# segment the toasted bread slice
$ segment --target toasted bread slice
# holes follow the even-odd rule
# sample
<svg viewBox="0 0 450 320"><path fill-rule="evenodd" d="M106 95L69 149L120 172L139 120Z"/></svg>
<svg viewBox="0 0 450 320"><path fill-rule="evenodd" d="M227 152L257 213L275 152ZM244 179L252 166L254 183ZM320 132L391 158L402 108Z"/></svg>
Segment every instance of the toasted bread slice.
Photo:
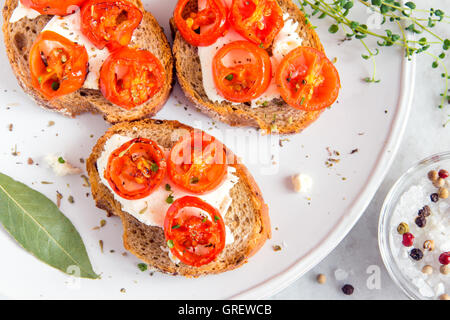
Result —
<svg viewBox="0 0 450 320"><path fill-rule="evenodd" d="M259 128L268 133L290 134L300 132L319 117L322 111L307 112L292 108L280 99L269 101L267 105L256 108L252 108L246 104L234 104L226 102L217 103L208 99L203 86L203 79L200 61L197 52L197 47L191 45L186 42L178 31L172 19L171 23L172 31L174 35L173 51L178 79L181 86L187 97L195 104L198 109L214 119L224 122L232 126L250 126ZM323 51L323 47L317 35L311 26L307 25L305 17L299 8L290 0L277 0L283 12L293 19L299 22L299 26L297 32L303 40L303 45L312 47L317 49ZM196 12L198 0L191 0L188 4L185 10L188 12Z"/></svg>
<svg viewBox="0 0 450 320"><path fill-rule="evenodd" d="M177 140L173 137L178 133L185 133L194 129L175 121L152 120L148 119L127 123L121 123L111 127L95 146L92 153L87 162L87 168L91 185L93 197L98 207L105 210L111 215L116 215L121 218L124 229L123 239L125 248L142 260L162 272L190 277L219 273L239 267L262 246L271 235L271 231L267 205L264 202L260 191L253 178L244 165L233 159L230 165L236 168L236 175L239 179L230 192L233 201L227 213L224 217L226 224L230 229L235 239L233 243L226 246L224 250L215 261L201 267L192 267L181 263L177 265L169 258L168 253L162 249L168 249L162 228L147 225L140 222L130 214L121 210L121 206L112 193L106 186L102 184L96 164L104 149L105 142L114 134L119 134L152 139L160 145L170 149ZM236 159L232 152L227 149L227 158Z"/></svg>
<svg viewBox="0 0 450 320"><path fill-rule="evenodd" d="M99 90L95 90L82 88L71 94L51 100L47 99L32 87L28 58L30 50L36 38L53 16L42 15L34 19L24 18L14 23L9 22L11 15L18 4L18 0L6 0L3 10L3 28L5 46L10 63L21 87L41 106L64 114L73 117L85 112L101 113L107 121L112 122L129 121L154 116L162 107L168 98L172 87L173 69L173 59L168 41L161 27L151 13L145 11L140 0L134 0L130 1L138 6L143 11L143 18L140 26L136 29L130 46L145 49L153 53L161 62L165 69L166 79L164 86L155 96L145 103L131 110L127 110L113 104L105 99Z"/></svg>

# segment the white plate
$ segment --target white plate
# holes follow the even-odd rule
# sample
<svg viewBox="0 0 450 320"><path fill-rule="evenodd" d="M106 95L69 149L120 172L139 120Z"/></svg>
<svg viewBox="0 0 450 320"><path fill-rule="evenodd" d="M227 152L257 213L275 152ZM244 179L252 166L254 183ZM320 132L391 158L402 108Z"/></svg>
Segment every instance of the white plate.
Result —
<svg viewBox="0 0 450 320"><path fill-rule="evenodd" d="M3 49L0 53L0 102L0 155L1 171L55 199L57 189L64 195L61 208L76 226L83 238L95 270L103 275L101 280L74 280L42 263L23 250L4 231L0 230L2 261L0 265L0 293L13 298L102 298L145 298L164 299L187 298L261 298L270 296L290 284L324 258L348 232L362 214L383 178L395 154L407 119L413 88L414 62L405 63L402 52L393 49L387 50L377 58L378 76L383 80L378 84L367 84L361 80L370 73L371 65L360 58L361 46L355 41L341 43L336 36L327 33L328 22L320 22L318 30L330 58L337 57L337 67L340 71L342 88L338 102L302 134L291 136L279 147L279 137L259 137L254 129L234 129L222 124L212 125L210 119L197 112L190 105L186 111L179 101L187 104L179 88L175 88L171 98L157 117L164 119L174 119L202 128L219 137L246 162L258 183L269 206L274 236L244 267L224 274L193 279L186 279L156 273L152 276L137 269L138 260L131 255L122 256L121 225L117 218L107 219L107 225L99 231L93 229L106 214L97 208L79 176L56 178L42 160L47 153L61 153L71 162L79 164L79 158L87 158L92 147L108 126L100 116L86 115L72 119L38 108L20 89L12 73ZM309 195L294 194L288 177L299 172L307 173L314 178L314 187ZM162 5L160 1L143 1L169 34L168 23L175 1ZM325 163L329 157L327 149L340 151L339 162L327 169ZM40 166L26 164L28 157L33 158ZM10 154L15 144L20 155L15 157ZM68 195L74 195L75 205L67 202ZM99 240L104 240L104 253L100 253ZM275 252L272 245L281 245L283 250ZM52 185L42 185L40 181L53 181ZM49 120L55 121L55 126L47 127ZM13 132L7 131L10 123L14 124ZM369 15L361 12L363 18ZM350 154L357 147L358 152Z"/></svg>

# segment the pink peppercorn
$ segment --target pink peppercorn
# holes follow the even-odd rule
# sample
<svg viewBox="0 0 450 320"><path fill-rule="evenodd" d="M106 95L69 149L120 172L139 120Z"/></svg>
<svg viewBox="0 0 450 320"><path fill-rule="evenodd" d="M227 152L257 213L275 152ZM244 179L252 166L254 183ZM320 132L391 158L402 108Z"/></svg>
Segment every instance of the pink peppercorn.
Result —
<svg viewBox="0 0 450 320"><path fill-rule="evenodd" d="M442 253L439 257L439 262L443 265L448 265L450 262L450 252L446 252Z"/></svg>
<svg viewBox="0 0 450 320"><path fill-rule="evenodd" d="M445 179L449 177L449 172L446 170L442 169L438 171L440 172L438 173L440 178Z"/></svg>
<svg viewBox="0 0 450 320"><path fill-rule="evenodd" d="M414 235L410 233L404 233L403 235L403 239L402 244L407 247L409 247L413 245L414 239Z"/></svg>

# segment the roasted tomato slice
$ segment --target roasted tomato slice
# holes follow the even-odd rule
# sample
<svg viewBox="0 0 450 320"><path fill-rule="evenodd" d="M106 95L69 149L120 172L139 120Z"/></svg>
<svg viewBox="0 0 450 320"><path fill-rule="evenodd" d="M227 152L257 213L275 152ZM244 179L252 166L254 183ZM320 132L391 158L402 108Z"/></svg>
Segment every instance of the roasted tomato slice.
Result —
<svg viewBox="0 0 450 320"><path fill-rule="evenodd" d="M327 107L334 103L338 96L340 87L340 81L338 72L333 64L322 52L310 47L298 47L285 56L278 68L276 74L276 82L279 88L282 98L291 106L295 108L307 111L313 111L322 109Z"/></svg>
<svg viewBox="0 0 450 320"><path fill-rule="evenodd" d="M35 10L42 14L54 15L58 15L63 16L74 13L82 3L87 0L20 0L23 5L27 7Z"/></svg>
<svg viewBox="0 0 450 320"><path fill-rule="evenodd" d="M203 194L213 190L223 182L227 174L226 153L223 144L211 136L199 130L194 130L191 134L183 137L172 148L168 162L168 171L170 179L179 187L189 192L197 194Z"/></svg>
<svg viewBox="0 0 450 320"><path fill-rule="evenodd" d="M81 88L87 76L88 64L88 55L84 46L81 46L54 32L50 31L43 31L37 38L30 51L29 61L32 85L48 99L51 99L71 93Z"/></svg>
<svg viewBox="0 0 450 320"><path fill-rule="evenodd" d="M113 190L121 197L130 200L141 199L149 195L159 186L165 175L166 169L166 162L164 153L154 141L142 138L136 138L124 144L117 149L110 155L104 176Z"/></svg>
<svg viewBox="0 0 450 320"><path fill-rule="evenodd" d="M233 0L231 9L230 18L231 23L238 33L239 33L244 37L263 48L267 49L272 43L275 37L284 26L283 13L276 0Z"/></svg>
<svg viewBox="0 0 450 320"><path fill-rule="evenodd" d="M163 86L165 81L165 71L160 61L153 54L148 51L135 49L126 47L114 51L105 61L100 71L100 90L106 99L115 104L129 110L146 102L159 92Z"/></svg>
<svg viewBox="0 0 450 320"><path fill-rule="evenodd" d="M102 49L106 46L111 50L117 49L122 46L127 46L131 39L134 31L139 25L143 16L142 12L133 4L127 1L109 0L91 0L84 4L81 11L81 31L97 48Z"/></svg>
<svg viewBox="0 0 450 320"><path fill-rule="evenodd" d="M205 0L206 4L205 8L197 12L188 14L184 13L186 5L192 0L179 0L174 12L174 17L175 23L183 38L192 45L197 46L208 46L212 44L227 31L228 25L227 17L228 13L226 8L223 4L221 0Z"/></svg>
<svg viewBox="0 0 450 320"><path fill-rule="evenodd" d="M185 196L174 201L168 210L165 217L164 228L165 238L171 251L179 260L188 265L198 267L207 264L215 259L225 247L225 227L223 219L217 209L197 197Z"/></svg>
<svg viewBox="0 0 450 320"><path fill-rule="evenodd" d="M216 53L212 63L214 81L218 93L229 101L241 103L250 101L258 97L265 92L269 85L271 80L271 62L268 53L263 49L247 41L235 41L224 46Z"/></svg>

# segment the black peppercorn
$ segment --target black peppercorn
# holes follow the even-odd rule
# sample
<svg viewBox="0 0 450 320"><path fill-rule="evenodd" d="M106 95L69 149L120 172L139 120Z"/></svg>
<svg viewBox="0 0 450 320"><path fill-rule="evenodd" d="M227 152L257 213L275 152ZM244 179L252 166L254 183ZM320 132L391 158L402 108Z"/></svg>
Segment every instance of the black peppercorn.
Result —
<svg viewBox="0 0 450 320"><path fill-rule="evenodd" d="M411 258L417 261L421 260L423 257L423 253L420 249L416 248L415 248L411 250L410 254Z"/></svg>
<svg viewBox="0 0 450 320"><path fill-rule="evenodd" d="M426 205L421 209L419 210L418 215L420 216L427 217L431 215L431 210L428 205Z"/></svg>
<svg viewBox="0 0 450 320"><path fill-rule="evenodd" d="M347 284L342 287L342 292L347 295L352 295L354 291L354 287L352 285L348 284Z"/></svg>
<svg viewBox="0 0 450 320"><path fill-rule="evenodd" d="M439 198L439 197L438 193L432 193L430 197L432 202L438 202Z"/></svg>
<svg viewBox="0 0 450 320"><path fill-rule="evenodd" d="M423 216L418 216L415 220L416 225L421 228L425 227L426 223L426 218Z"/></svg>

